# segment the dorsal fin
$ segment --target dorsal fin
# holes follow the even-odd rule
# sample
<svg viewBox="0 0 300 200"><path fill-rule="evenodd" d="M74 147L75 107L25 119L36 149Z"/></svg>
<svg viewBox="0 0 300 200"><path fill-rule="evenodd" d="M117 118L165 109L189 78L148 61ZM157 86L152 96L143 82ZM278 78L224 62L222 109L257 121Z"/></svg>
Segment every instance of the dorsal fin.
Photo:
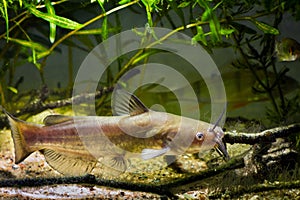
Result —
<svg viewBox="0 0 300 200"><path fill-rule="evenodd" d="M47 126L53 125L65 122L74 120L72 116L58 115L49 115L45 117L43 121L43 123Z"/></svg>
<svg viewBox="0 0 300 200"><path fill-rule="evenodd" d="M149 109L134 95L124 90L120 89L118 89L113 93L112 100L112 104L113 114L116 115L120 116L123 115L130 115L132 116L141 114L149 111Z"/></svg>

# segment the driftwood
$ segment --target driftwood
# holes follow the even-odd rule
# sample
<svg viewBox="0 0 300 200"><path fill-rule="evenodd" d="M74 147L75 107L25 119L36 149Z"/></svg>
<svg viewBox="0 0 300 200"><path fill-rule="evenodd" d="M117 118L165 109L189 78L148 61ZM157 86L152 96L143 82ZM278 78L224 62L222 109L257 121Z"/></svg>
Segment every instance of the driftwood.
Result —
<svg viewBox="0 0 300 200"><path fill-rule="evenodd" d="M278 127L266 130L259 133L251 133L231 132L226 132L224 139L227 143L234 144L234 143L249 144L253 145L254 144L262 142L274 142L276 138L280 138L282 137L284 138L290 135L295 133L300 132L300 123L295 123L297 124L290 124L292 125Z"/></svg>

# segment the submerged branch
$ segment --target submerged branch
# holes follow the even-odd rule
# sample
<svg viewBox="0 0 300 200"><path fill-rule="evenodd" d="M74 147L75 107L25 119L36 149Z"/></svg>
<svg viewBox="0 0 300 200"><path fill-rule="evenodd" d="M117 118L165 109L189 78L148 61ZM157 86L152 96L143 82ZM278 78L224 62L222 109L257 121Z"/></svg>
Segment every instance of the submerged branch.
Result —
<svg viewBox="0 0 300 200"><path fill-rule="evenodd" d="M99 98L113 90L113 87L108 87L110 88L103 88L99 90L94 93L83 94L71 97L66 99L55 101L51 101L47 103L44 103L40 102L34 103L19 111L15 113L15 116L19 116L27 113L34 114L36 114L43 111L47 109L52 109L67 106L71 105L74 103L83 103L89 100L91 100L95 98Z"/></svg>
<svg viewBox="0 0 300 200"><path fill-rule="evenodd" d="M72 105L73 103L80 104L78 103L83 103L87 101L99 98L108 93L112 92L113 88L114 87L109 87L107 88L103 88L99 90L94 93L83 94L71 97L71 98L64 99L55 101L50 101L46 103L42 102L43 101L34 102L22 109L17 111L14 113L12 113L12 115L17 117L26 114L36 114L41 112L47 109L51 109L63 107ZM0 116L0 128L4 128L3 127L8 125L9 124L5 123L6 120L6 116Z"/></svg>
<svg viewBox="0 0 300 200"><path fill-rule="evenodd" d="M300 123L295 123L297 124L290 124L292 125L278 127L266 130L259 133L251 133L231 132L226 132L224 138L224 140L228 143L235 144L233 143L252 144L258 143L263 141L266 142L270 141L271 142L275 141L276 138L286 137L294 133L300 132Z"/></svg>

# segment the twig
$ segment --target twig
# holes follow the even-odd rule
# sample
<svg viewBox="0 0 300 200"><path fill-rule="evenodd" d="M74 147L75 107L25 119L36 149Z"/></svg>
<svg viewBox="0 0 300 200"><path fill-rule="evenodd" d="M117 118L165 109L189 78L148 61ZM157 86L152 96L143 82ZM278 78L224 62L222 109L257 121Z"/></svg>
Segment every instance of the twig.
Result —
<svg viewBox="0 0 300 200"><path fill-rule="evenodd" d="M300 132L300 123L295 123L297 124L290 124L292 125L278 127L266 130L259 133L254 133L226 132L224 138L227 143L229 143L234 144L232 143L253 144L258 143L263 141L264 142L275 141L276 138L285 137L286 137L294 133Z"/></svg>

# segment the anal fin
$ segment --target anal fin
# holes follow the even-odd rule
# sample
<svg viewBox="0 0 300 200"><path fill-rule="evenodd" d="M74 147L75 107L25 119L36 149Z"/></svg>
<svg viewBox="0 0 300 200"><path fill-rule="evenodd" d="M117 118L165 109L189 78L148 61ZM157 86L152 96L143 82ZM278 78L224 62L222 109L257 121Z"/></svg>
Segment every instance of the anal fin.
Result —
<svg viewBox="0 0 300 200"><path fill-rule="evenodd" d="M72 156L49 149L44 149L40 151L44 154L44 155L48 164L56 170L61 173L65 175L78 176L88 174L93 170L97 162L97 160L85 159L79 158L81 157Z"/></svg>

